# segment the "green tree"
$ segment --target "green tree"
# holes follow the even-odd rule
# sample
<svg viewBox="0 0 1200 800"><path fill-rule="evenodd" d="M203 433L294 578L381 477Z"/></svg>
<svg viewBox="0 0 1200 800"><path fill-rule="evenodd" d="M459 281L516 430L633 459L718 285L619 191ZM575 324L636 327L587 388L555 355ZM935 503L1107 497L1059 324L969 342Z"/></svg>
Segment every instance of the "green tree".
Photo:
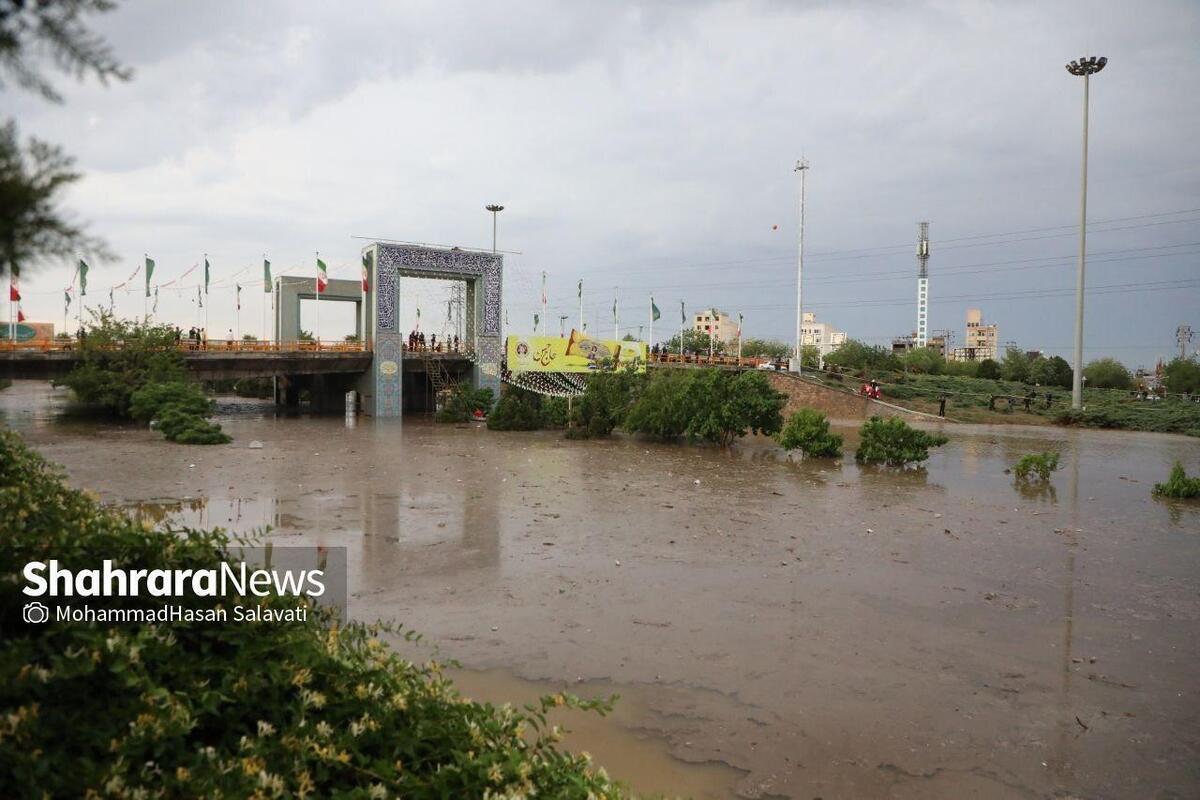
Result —
<svg viewBox="0 0 1200 800"><path fill-rule="evenodd" d="M1090 362L1084 367L1083 374L1087 381L1087 387L1094 388L1127 389L1132 385L1132 378L1128 369L1118 361L1112 358L1101 358Z"/></svg>
<svg viewBox="0 0 1200 800"><path fill-rule="evenodd" d="M1001 377L1005 380L1017 382L1028 382L1030 371L1031 360L1025 352L1016 347L1007 347L1000 365Z"/></svg>
<svg viewBox="0 0 1200 800"><path fill-rule="evenodd" d="M1070 388L1073 376L1072 370L1068 362L1060 356L1051 356L1053 357L1035 359L1030 365L1028 382L1044 386L1050 386L1064 388Z"/></svg>
<svg viewBox="0 0 1200 800"><path fill-rule="evenodd" d="M628 412L624 425L627 430L669 438L685 435L689 440L704 439L724 446L751 431L768 435L778 432L782 425L783 394L775 391L764 374L751 371L736 373L712 369L689 371L667 371L655 374Z"/></svg>
<svg viewBox="0 0 1200 800"><path fill-rule="evenodd" d="M0 274L21 269L44 258L71 258L82 252L102 261L112 256L102 241L87 234L83 227L73 222L59 208L63 193L81 176L73 169L73 160L57 147L32 138L24 149L20 145L15 123L11 121L0 127ZM51 102L62 102L62 97L40 69L47 53L55 66L80 78L91 74L105 84L110 80L127 80L132 73L117 62L105 40L91 32L85 24L86 16L109 12L117 6L109 0L57 0L53 2L32 2L28 0L0 0L0 89L10 82L36 92Z"/></svg>
<svg viewBox="0 0 1200 800"><path fill-rule="evenodd" d="M187 380L182 357L175 345L175 330L169 325L117 319L107 312L100 312L87 330L87 337L81 343L78 364L59 382L71 390L80 403L128 418L133 393L149 383L183 382Z"/></svg>
<svg viewBox="0 0 1200 800"><path fill-rule="evenodd" d="M991 358L980 361L975 375L979 378L997 380L1001 377L1001 369L999 363Z"/></svg>
<svg viewBox="0 0 1200 800"><path fill-rule="evenodd" d="M81 252L93 258L105 260L112 256L102 241L88 234L82 226L70 220L58 207L64 194L82 175L73 169L73 161L57 147L32 138L24 149L18 141L16 124L10 121L0 128L0 274L22 269L45 258L70 258Z"/></svg>
<svg viewBox="0 0 1200 800"><path fill-rule="evenodd" d="M1180 394L1184 393L1195 394L1200 392L1200 364L1194 355L1189 358L1176 357L1163 368L1163 382L1169 392Z"/></svg>
<svg viewBox="0 0 1200 800"><path fill-rule="evenodd" d="M683 344L686 352L704 355L709 354L710 342L710 337L708 333L689 329L684 331ZM712 354L721 355L727 352L727 347L719 337L711 337ZM678 353L680 337L677 333L667 343L667 350L672 353Z"/></svg>
<svg viewBox="0 0 1200 800"><path fill-rule="evenodd" d="M601 370L589 375L584 393L577 398L573 406L572 429L568 431L568 436L574 438L597 437L608 436L624 419L630 407L646 382L648 376L635 372L631 367L614 371Z"/></svg>
<svg viewBox="0 0 1200 800"><path fill-rule="evenodd" d="M879 346L872 346L855 339L849 339L825 357L825 363L847 369L857 370L866 369L897 370L901 369L901 362L891 351Z"/></svg>
<svg viewBox="0 0 1200 800"><path fill-rule="evenodd" d="M504 389L498 402L488 417L487 426L489 430L512 431L528 431L541 429L544 425L544 418L542 410L542 397L536 393L513 386L509 386Z"/></svg>
<svg viewBox="0 0 1200 800"><path fill-rule="evenodd" d="M837 457L841 455L842 437L831 432L829 422L825 415L813 408L803 408L791 415L781 430L776 436L776 441L786 450L799 449L806 457Z"/></svg>
<svg viewBox="0 0 1200 800"><path fill-rule="evenodd" d="M762 357L776 360L789 358L791 351L791 345L780 341L756 338L748 338L743 340L742 347L742 354L746 357Z"/></svg>
<svg viewBox="0 0 1200 800"><path fill-rule="evenodd" d="M861 463L875 463L901 467L911 463L918 463L927 460L929 448L943 445L948 441L947 437L937 434L930 434L912 427L899 418L884 418L876 416L865 422L860 431L861 439L854 458Z"/></svg>
<svg viewBox="0 0 1200 800"><path fill-rule="evenodd" d="M927 347L923 348L918 347L912 349L905 353L901 360L906 371L918 374L926 374L933 375L942 374L945 370L945 360L935 349Z"/></svg>

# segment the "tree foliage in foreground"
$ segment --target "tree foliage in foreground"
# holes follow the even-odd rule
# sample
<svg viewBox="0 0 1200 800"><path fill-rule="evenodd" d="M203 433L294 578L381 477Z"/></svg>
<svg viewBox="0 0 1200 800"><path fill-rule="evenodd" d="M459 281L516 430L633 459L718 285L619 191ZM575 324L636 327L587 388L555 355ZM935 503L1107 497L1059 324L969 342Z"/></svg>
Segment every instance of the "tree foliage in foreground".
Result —
<svg viewBox="0 0 1200 800"><path fill-rule="evenodd" d="M547 728L544 712L558 705L606 710L608 704L557 694L521 710L466 701L434 664L418 665L403 659L381 640L382 626L323 627L314 613L300 623L173 623L169 624L23 623L22 570L26 562L54 557L63 569L93 569L109 558L117 569L206 569L219 567L230 539L223 531L152 529L73 490L11 431L0 431L0 671L0 797L171 797L424 798L518 796L579 798L623 796L622 790L583 758L556 749L557 729ZM260 602L274 609L295 608L297 598L270 596ZM192 597L193 608L210 608L229 599Z"/></svg>
<svg viewBox="0 0 1200 800"><path fill-rule="evenodd" d="M777 442L786 450L800 450L803 455L811 457L839 457L842 453L842 437L830 431L829 421L823 413L811 408L803 408L791 415L776 437Z"/></svg>
<svg viewBox="0 0 1200 800"><path fill-rule="evenodd" d="M912 427L900 418L885 418L874 416L861 427L861 439L855 455L856 461L902 467L908 464L922 462L928 459L930 448L944 445L949 439L941 434L931 434Z"/></svg>

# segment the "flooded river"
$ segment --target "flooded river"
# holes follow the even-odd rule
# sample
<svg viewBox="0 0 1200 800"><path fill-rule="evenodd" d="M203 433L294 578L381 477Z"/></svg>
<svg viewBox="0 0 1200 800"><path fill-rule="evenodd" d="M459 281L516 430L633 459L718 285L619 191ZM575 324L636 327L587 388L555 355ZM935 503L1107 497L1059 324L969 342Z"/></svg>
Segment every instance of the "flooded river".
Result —
<svg viewBox="0 0 1200 800"><path fill-rule="evenodd" d="M475 425L276 415L269 406L223 401L219 420L236 441L225 447L171 445L145 428L60 419L61 396L43 384L19 382L0 394L0 417L67 472L72 483L153 517L244 532L270 525L278 542L347 546L353 617L394 619L425 634L428 646L416 655L459 660L462 690L474 699L522 699L563 687L583 696L621 695L612 718L566 717L570 743L642 792L703 797L890 798L1179 798L1200 796L1200 517L1197 506L1154 500L1149 492L1179 458L1192 473L1200 468L1200 441L1177 436L1039 428L945 426L950 439L919 472L876 471L841 462L792 462L766 440L746 440L729 450L631 440L568 442L558 433L494 433ZM1019 491L1005 471L1022 453L1060 451L1063 465L1046 492Z"/></svg>

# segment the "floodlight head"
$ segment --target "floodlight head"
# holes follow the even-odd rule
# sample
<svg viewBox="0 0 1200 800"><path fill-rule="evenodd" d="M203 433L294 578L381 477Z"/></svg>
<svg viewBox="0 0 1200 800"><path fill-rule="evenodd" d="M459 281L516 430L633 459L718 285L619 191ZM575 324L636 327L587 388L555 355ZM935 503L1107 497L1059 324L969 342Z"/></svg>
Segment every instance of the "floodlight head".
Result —
<svg viewBox="0 0 1200 800"><path fill-rule="evenodd" d="M1107 57L1087 57L1085 56L1066 65L1066 69L1073 75L1078 76L1089 76L1098 73L1104 68L1107 63Z"/></svg>
<svg viewBox="0 0 1200 800"><path fill-rule="evenodd" d="M490 204L484 207L486 210L495 213L504 210L504 206L497 204Z"/></svg>

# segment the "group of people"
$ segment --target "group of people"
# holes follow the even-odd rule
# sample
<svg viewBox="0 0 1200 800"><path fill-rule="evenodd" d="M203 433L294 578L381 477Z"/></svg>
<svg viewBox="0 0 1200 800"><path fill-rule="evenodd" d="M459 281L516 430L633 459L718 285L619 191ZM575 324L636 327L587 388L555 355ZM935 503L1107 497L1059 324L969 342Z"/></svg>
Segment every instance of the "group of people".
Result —
<svg viewBox="0 0 1200 800"><path fill-rule="evenodd" d="M875 399L881 399L881 389L878 381L873 379L868 382L864 382L860 388L860 393L861 395Z"/></svg>
<svg viewBox="0 0 1200 800"><path fill-rule="evenodd" d="M458 352L460 347L460 340L457 334L450 337L444 337L439 343L437 334L430 334L427 341L425 333L412 330L408 336L407 349L411 351L423 351L427 350L433 352Z"/></svg>
<svg viewBox="0 0 1200 800"><path fill-rule="evenodd" d="M207 334L205 329L195 327L191 327L187 333L187 340L192 348L197 348L203 343L207 343ZM175 327L175 340L177 344L183 342L183 332L179 327Z"/></svg>

